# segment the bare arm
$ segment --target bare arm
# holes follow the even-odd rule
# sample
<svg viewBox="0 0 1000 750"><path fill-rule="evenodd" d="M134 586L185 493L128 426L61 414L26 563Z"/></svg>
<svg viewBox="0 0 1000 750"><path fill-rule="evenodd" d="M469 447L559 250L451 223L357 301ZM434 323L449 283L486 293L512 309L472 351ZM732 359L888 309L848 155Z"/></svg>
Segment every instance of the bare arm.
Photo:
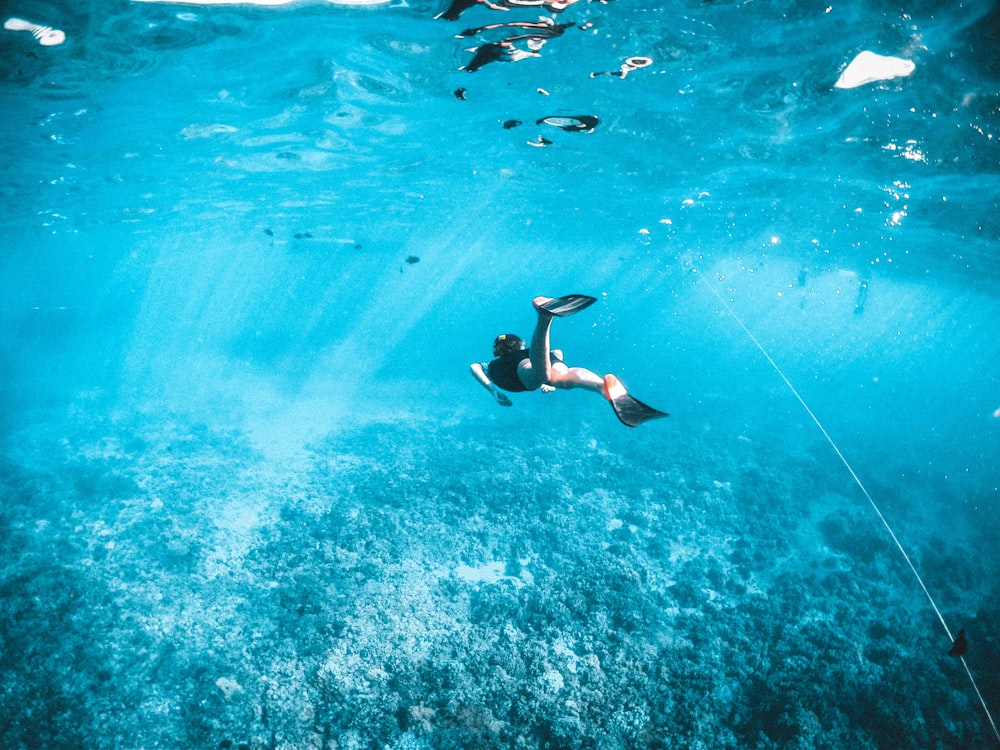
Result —
<svg viewBox="0 0 1000 750"><path fill-rule="evenodd" d="M498 404L502 406L511 406L512 404L509 398L498 389L489 378L480 363L473 363L470 367L471 372L475 380L479 383L494 396Z"/></svg>

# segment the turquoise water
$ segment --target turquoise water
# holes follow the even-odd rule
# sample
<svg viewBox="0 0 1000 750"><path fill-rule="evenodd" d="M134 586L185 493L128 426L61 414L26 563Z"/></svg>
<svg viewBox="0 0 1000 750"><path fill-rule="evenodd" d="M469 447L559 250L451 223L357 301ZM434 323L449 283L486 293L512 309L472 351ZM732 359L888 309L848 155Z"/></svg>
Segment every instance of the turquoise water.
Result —
<svg viewBox="0 0 1000 750"><path fill-rule="evenodd" d="M1000 708L1000 415L1000 19L995 3L664 2L574 3L555 18L571 25L530 58L465 71L475 45L502 39L504 29L458 40L465 28L537 19L542 10L470 8L455 22L436 19L444 4L399 2L365 8L306 3L277 8L126 3L6 2L3 14L65 30L65 44L43 47L26 31L0 31L2 247L0 251L0 676L0 746L18 748L981 748L1000 743L962 663L945 655L959 627L969 635L966 663L994 717ZM637 396L673 415L630 431L597 396L580 392L517 394L503 410L469 376L468 363L487 360L497 332L531 333L535 294L597 295L598 304L552 329L570 363L618 374ZM913 75L842 91L832 86L854 55L866 49L915 61ZM804 400L876 502L920 574L948 632L868 500L776 368ZM593 132L559 130L544 117L597 117ZM622 76L603 75L637 55L653 61Z"/></svg>

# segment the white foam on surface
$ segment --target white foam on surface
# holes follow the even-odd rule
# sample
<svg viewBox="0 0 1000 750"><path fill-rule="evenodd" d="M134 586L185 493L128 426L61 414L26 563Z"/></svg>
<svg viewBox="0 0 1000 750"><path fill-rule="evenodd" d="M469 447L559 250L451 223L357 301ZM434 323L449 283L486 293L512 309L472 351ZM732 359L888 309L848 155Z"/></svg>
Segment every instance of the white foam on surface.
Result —
<svg viewBox="0 0 1000 750"><path fill-rule="evenodd" d="M915 70L915 62L897 57L879 55L867 50L858 54L845 69L834 85L836 88L847 89L859 87L874 82L909 76Z"/></svg>

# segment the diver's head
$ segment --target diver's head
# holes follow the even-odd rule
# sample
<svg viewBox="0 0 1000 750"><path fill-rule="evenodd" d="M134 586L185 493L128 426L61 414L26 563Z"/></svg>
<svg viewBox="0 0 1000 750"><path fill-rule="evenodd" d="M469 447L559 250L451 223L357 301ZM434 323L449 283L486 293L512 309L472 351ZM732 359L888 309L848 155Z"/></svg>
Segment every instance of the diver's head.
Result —
<svg viewBox="0 0 1000 750"><path fill-rule="evenodd" d="M501 334L494 340L493 347L493 355L499 357L514 352L521 351L524 347L524 343L522 339L514 334Z"/></svg>

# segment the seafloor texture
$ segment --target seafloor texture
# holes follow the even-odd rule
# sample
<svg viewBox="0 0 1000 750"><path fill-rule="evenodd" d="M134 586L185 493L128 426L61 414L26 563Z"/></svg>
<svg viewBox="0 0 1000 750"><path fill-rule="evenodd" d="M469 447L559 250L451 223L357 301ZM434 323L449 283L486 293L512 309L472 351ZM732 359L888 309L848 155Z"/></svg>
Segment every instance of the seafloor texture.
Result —
<svg viewBox="0 0 1000 750"><path fill-rule="evenodd" d="M552 432L515 440L490 424L378 423L316 443L299 457L267 461L236 434L135 415L95 420L83 410L63 428L13 434L3 450L3 559L0 737L5 747L143 748L745 748L985 748L989 729L922 596L876 519L846 478L832 472L825 445L777 448L748 437L727 441L693 435L665 444L661 433L635 431L628 454L609 452L597 438ZM984 692L995 700L1000 691L996 636L1000 590L975 552L996 529L979 529L958 542L933 539L915 557L940 596L958 607L975 604L976 664Z"/></svg>

